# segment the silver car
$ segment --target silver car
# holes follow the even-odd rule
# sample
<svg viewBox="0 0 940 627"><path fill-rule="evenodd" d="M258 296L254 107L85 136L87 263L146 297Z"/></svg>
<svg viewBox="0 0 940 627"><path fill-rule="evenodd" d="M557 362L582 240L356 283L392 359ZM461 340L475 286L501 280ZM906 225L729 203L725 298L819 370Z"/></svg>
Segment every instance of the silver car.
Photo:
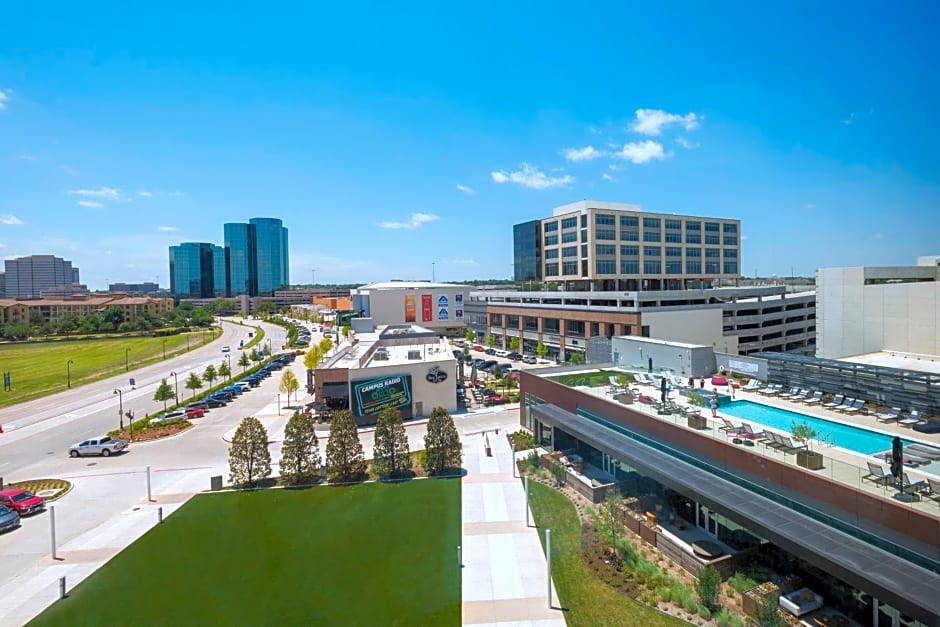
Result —
<svg viewBox="0 0 940 627"><path fill-rule="evenodd" d="M0 532L10 531L19 527L20 525L20 515L14 510L4 505L0 505Z"/></svg>
<svg viewBox="0 0 940 627"><path fill-rule="evenodd" d="M69 450L69 455L74 458L89 455L100 455L106 457L120 452L127 449L128 444L125 440L113 439L108 436L100 436L72 445Z"/></svg>

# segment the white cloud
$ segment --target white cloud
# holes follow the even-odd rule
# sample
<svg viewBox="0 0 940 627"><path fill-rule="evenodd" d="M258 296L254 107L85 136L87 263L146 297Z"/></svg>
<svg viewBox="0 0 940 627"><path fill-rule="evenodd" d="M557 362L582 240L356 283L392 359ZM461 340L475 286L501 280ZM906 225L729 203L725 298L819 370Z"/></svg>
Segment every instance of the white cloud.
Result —
<svg viewBox="0 0 940 627"><path fill-rule="evenodd" d="M622 149L615 155L636 164L643 164L653 160L662 160L671 156L671 152L666 154L661 143L650 140L638 142L630 142L624 145Z"/></svg>
<svg viewBox="0 0 940 627"><path fill-rule="evenodd" d="M531 166L527 163L523 162L520 170L511 172L501 171L495 171L491 172L491 179L498 184L513 183L526 187L536 189L541 189L569 185L575 181L574 177L567 175L555 177L550 177L536 167Z"/></svg>
<svg viewBox="0 0 940 627"><path fill-rule="evenodd" d="M845 119L841 122L845 125L852 125L854 122L855 117L855 113L851 111L848 118Z"/></svg>
<svg viewBox="0 0 940 627"><path fill-rule="evenodd" d="M566 160L574 162L589 161L605 156L605 152L595 149L592 144L581 148L571 148L565 149L564 154Z"/></svg>
<svg viewBox="0 0 940 627"><path fill-rule="evenodd" d="M77 202L77 204L84 207L93 208L98 208L103 206L102 202L82 200Z"/></svg>
<svg viewBox="0 0 940 627"><path fill-rule="evenodd" d="M804 208L809 210L817 208L815 207L817 206L813 203L806 203L804 206Z"/></svg>
<svg viewBox="0 0 940 627"><path fill-rule="evenodd" d="M440 219L437 215L426 213L413 213L409 222L388 221L380 222L379 225L381 228L392 229L413 229L421 227L423 224Z"/></svg>
<svg viewBox="0 0 940 627"><path fill-rule="evenodd" d="M646 135L660 135L663 129L675 125L681 126L687 131L695 130L700 125L701 117L695 113L689 113L684 115L669 113L660 109L637 109L635 113L635 119L630 128L634 131Z"/></svg>
<svg viewBox="0 0 940 627"><path fill-rule="evenodd" d="M682 147L686 149L691 150L698 148L700 144L692 142L684 137L679 137L674 141Z"/></svg>
<svg viewBox="0 0 940 627"><path fill-rule="evenodd" d="M616 179L608 173L604 173L603 175L602 173L602 179L612 182L616 182Z"/></svg>
<svg viewBox="0 0 940 627"><path fill-rule="evenodd" d="M872 236L873 239L880 240L884 239L884 234L879 232L878 233L874 233Z"/></svg>
<svg viewBox="0 0 940 627"><path fill-rule="evenodd" d="M178 228L173 226L158 226L158 230L164 232L173 232L178 230Z"/></svg>
<svg viewBox="0 0 940 627"><path fill-rule="evenodd" d="M26 154L20 154L19 156L18 154L18 159L22 161L36 161L36 157L32 155Z"/></svg>
<svg viewBox="0 0 940 627"><path fill-rule="evenodd" d="M21 225L24 223L19 218L14 215L10 214L4 214L0 216L0 224L7 225Z"/></svg>
<svg viewBox="0 0 940 627"><path fill-rule="evenodd" d="M117 189L105 186L103 186L97 189L83 189L69 190L68 194L92 198L98 198L108 200L120 200L120 195Z"/></svg>
<svg viewBox="0 0 940 627"><path fill-rule="evenodd" d="M4 109L7 103L10 99L13 93L13 89L0 89L0 110Z"/></svg>
<svg viewBox="0 0 940 627"><path fill-rule="evenodd" d="M456 259L448 259L444 261L445 264L460 265L478 265L478 263L475 259L469 258L458 258Z"/></svg>
<svg viewBox="0 0 940 627"><path fill-rule="evenodd" d="M477 193L476 190L468 186L461 184L457 184L456 189L461 192L469 195L473 195Z"/></svg>
<svg viewBox="0 0 940 627"><path fill-rule="evenodd" d="M153 192L145 190L143 190L138 192L139 197L151 197L153 196Z"/></svg>
<svg viewBox="0 0 940 627"><path fill-rule="evenodd" d="M749 239L749 236L747 235L742 234L741 239L741 241L745 241Z"/></svg>

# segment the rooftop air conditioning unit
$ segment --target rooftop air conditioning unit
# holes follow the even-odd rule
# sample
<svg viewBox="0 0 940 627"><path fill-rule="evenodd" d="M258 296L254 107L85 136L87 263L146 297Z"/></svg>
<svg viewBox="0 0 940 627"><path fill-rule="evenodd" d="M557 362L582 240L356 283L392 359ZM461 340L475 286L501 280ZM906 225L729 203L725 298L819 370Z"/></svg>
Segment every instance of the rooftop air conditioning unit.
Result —
<svg viewBox="0 0 940 627"><path fill-rule="evenodd" d="M408 359L411 360L420 360L422 359L422 355L420 350L409 350L408 353Z"/></svg>
<svg viewBox="0 0 940 627"><path fill-rule="evenodd" d="M384 349L377 349L374 355L374 359L377 361L385 361L389 360L388 352Z"/></svg>

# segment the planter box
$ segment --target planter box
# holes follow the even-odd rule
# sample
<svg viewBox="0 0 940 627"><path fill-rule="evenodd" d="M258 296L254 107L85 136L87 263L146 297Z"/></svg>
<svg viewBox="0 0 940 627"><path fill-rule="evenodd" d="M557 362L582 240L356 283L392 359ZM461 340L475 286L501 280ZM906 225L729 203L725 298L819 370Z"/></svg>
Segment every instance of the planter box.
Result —
<svg viewBox="0 0 940 627"><path fill-rule="evenodd" d="M745 614L752 617L756 616L760 606L764 604L767 600L772 599L776 602L780 594L780 588L774 584L768 582L759 585L751 589L744 592L742 596L742 605Z"/></svg>
<svg viewBox="0 0 940 627"><path fill-rule="evenodd" d="M798 466L812 470L818 470L823 468L823 454L812 451L802 450L797 452L796 457Z"/></svg>
<svg viewBox="0 0 940 627"><path fill-rule="evenodd" d="M640 537L649 544L655 547L656 545L656 538L657 534L656 530L648 525L641 521L639 525Z"/></svg>
<svg viewBox="0 0 940 627"><path fill-rule="evenodd" d="M708 428L708 424L707 419L703 416L698 416L692 415L687 417L687 426L690 428L699 430Z"/></svg>

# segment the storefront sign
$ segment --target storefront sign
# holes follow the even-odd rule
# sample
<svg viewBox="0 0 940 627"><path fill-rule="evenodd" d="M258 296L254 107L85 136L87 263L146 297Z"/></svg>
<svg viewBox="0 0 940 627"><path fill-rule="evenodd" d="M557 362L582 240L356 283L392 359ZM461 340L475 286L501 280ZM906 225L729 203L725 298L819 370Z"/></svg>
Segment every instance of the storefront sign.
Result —
<svg viewBox="0 0 940 627"><path fill-rule="evenodd" d="M463 294L458 292L454 296L454 319L461 322L464 318L464 312L463 303L464 301Z"/></svg>
<svg viewBox="0 0 940 627"><path fill-rule="evenodd" d="M416 300L414 294L406 294L404 306L405 308L405 322L416 322Z"/></svg>
<svg viewBox="0 0 940 627"><path fill-rule="evenodd" d="M449 313L448 309L449 305L449 300L447 295L441 294L438 298L437 302L438 310L438 320L449 320Z"/></svg>
<svg viewBox="0 0 940 627"><path fill-rule="evenodd" d="M431 383L439 383L443 382L447 380L447 373L439 367L435 366L435 367L430 368L426 376L427 381Z"/></svg>
<svg viewBox="0 0 940 627"><path fill-rule="evenodd" d="M412 402L410 375L396 375L396 376L353 382L354 410L357 415L362 416L375 415L387 408L391 408L402 411L410 409Z"/></svg>
<svg viewBox="0 0 940 627"><path fill-rule="evenodd" d="M422 322L428 322L433 320L433 309L432 296L429 294L423 294L421 298L422 298Z"/></svg>

